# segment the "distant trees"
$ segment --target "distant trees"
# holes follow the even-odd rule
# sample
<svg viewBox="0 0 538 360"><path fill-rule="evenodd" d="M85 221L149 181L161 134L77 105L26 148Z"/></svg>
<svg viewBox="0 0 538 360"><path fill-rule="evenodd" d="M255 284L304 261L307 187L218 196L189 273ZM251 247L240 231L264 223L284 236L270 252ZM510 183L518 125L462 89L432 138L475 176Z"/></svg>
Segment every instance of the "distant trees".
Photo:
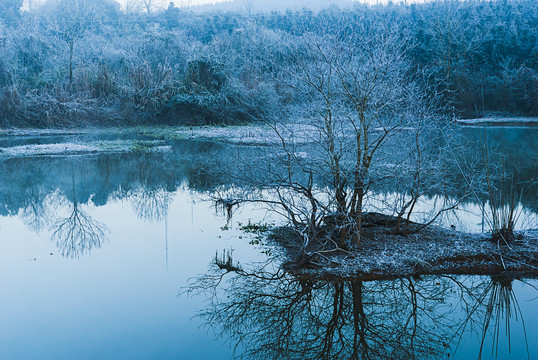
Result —
<svg viewBox="0 0 538 360"><path fill-rule="evenodd" d="M183 122L194 114L198 122L240 122L258 120L272 113L273 109L304 108L306 92L288 87L290 63L301 62L308 68L310 59L289 57L290 42L300 43L329 29L341 27L340 33L331 33L336 38L375 28L387 20L403 29L399 35L408 66L404 76L413 83L420 79L420 87L433 98L441 97L448 113L463 117L473 117L499 113L538 116L536 82L538 71L537 25L538 11L531 1L524 0L483 2L437 2L411 5L369 6L358 4L348 10L326 9L319 13L308 11L262 14L252 12L249 17L243 13L188 14L183 1L181 10L171 2L167 9L157 10L153 1L136 0L137 7L122 11L114 0L48 0L41 8L20 12L20 0L0 1L0 103L7 104L0 112L16 119L2 120L4 124L18 122L36 125L44 118L38 103L54 102L53 108L75 109L83 103L85 118L99 118L88 109L112 109L118 118L158 121ZM196 87L205 81L194 78L194 65L203 63L214 70L211 76L218 86ZM165 87L148 78L141 82L138 76L159 74L159 69L167 69ZM70 106L65 107L66 94L58 89L69 89ZM204 69L200 68L199 76L203 77Z"/></svg>
<svg viewBox="0 0 538 360"><path fill-rule="evenodd" d="M179 8L175 6L174 2L170 2L168 7L164 13L163 15L166 21L166 24L168 29L172 29L176 28L180 26L179 20L180 12L181 12Z"/></svg>
<svg viewBox="0 0 538 360"><path fill-rule="evenodd" d="M150 14L154 6L154 1L152 0L143 0L143 3L148 15Z"/></svg>
<svg viewBox="0 0 538 360"><path fill-rule="evenodd" d="M536 111L531 109L536 101L523 101L528 105L523 105L514 83L507 81L506 73L516 73L520 67L531 69L531 73L536 72L538 68L538 51L536 45L538 34L536 23L538 12L532 1L516 0L515 1L469 2L452 1L427 3L421 6L413 5L408 26L415 41L414 52L414 64L436 79L434 84L445 91L445 99L460 117L477 117L497 112L509 114L537 115Z"/></svg>

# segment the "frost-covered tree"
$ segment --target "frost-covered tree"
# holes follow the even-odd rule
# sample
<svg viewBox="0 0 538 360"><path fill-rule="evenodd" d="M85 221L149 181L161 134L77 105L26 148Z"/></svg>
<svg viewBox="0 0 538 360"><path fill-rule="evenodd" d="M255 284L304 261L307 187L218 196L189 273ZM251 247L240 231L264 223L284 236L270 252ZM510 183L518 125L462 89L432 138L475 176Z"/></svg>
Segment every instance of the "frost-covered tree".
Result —
<svg viewBox="0 0 538 360"><path fill-rule="evenodd" d="M91 10L91 4L90 0L60 0L54 5L53 20L53 32L67 44L69 50L68 63L69 82L71 86L73 82L74 51L76 42L81 39L87 30L92 25Z"/></svg>
<svg viewBox="0 0 538 360"><path fill-rule="evenodd" d="M20 16L20 10L23 4L23 0L2 0L0 3L0 19L7 21L16 21Z"/></svg>
<svg viewBox="0 0 538 360"><path fill-rule="evenodd" d="M244 179L254 179L254 189L261 186L267 193L260 195L242 194L235 200L228 198L228 202L261 201L285 216L296 233L300 235L305 249L321 246L326 249L344 249L360 245L363 234L365 205L371 197L371 189L388 178L403 177L406 172L419 174L409 183L413 190L411 200L405 202L397 212L400 218L411 212L423 188L420 177L426 166L424 160L425 154L421 154L424 144L420 140L425 122L430 122L437 109L433 101L426 98L417 81L408 76L410 67L405 44L399 35L399 29L371 23L357 24L352 28L346 23L332 23L321 32L304 34L299 44L291 50L287 68L287 83L298 100L293 109L293 118L271 123L281 143L282 156L270 161L262 180L246 171ZM396 149L399 153L392 157L409 165L400 167L400 173L385 165L381 157L393 155ZM408 217L395 231L402 233L410 231ZM307 123L303 127L289 124L302 117ZM312 139L312 144L304 145L304 138Z"/></svg>
<svg viewBox="0 0 538 360"><path fill-rule="evenodd" d="M118 6L115 2L108 0L50 0L46 5L49 9L49 16L51 20L52 28L53 33L61 39L67 44L69 51L68 60L69 82L71 86L73 82L73 72L74 64L75 46L78 42L87 32L91 27L98 28L103 21L115 20L117 16Z"/></svg>
<svg viewBox="0 0 538 360"><path fill-rule="evenodd" d="M142 0L143 5L148 15L150 15L153 10L154 10L155 6L155 1L153 0Z"/></svg>

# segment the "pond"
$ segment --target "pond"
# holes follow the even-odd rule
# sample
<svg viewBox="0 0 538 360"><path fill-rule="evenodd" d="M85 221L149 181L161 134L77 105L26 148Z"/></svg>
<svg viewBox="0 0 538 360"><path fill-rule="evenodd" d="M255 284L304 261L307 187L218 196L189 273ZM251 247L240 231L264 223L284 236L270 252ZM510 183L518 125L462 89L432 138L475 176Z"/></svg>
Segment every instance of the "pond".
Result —
<svg viewBox="0 0 538 360"><path fill-rule="evenodd" d="M255 204L236 209L232 218L216 210L210 196L218 189L241 186L215 169L222 163L232 164L235 157L258 159L274 152L266 146L229 145L223 142L149 137L141 134L73 134L0 137L0 273L0 359L230 359L234 353L249 359L363 358L378 359L417 358L495 358L532 359L538 357L538 318L535 309L538 304L538 281L507 276L442 276L363 282L357 279L318 279L296 278L279 270L276 248L239 228L248 223L274 223L280 220ZM535 129L492 129L488 139L510 156L520 178L536 186L538 152ZM535 191L519 203L526 214L535 214L538 208ZM480 231L480 213L468 219L466 212L458 215L474 230ZM72 148L70 144L91 144L93 148L65 153L56 149L58 143L63 150ZM481 138L481 129L463 129L464 136L474 141Z"/></svg>

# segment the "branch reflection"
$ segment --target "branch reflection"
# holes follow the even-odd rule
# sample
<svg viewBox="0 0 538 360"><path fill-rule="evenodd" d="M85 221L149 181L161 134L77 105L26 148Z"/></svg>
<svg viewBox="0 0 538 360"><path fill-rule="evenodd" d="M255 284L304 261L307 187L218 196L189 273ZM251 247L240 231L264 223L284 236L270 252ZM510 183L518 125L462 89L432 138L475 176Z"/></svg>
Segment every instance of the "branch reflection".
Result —
<svg viewBox="0 0 538 360"><path fill-rule="evenodd" d="M477 334L482 330L482 341L493 334L487 329L491 318L498 319L499 312L492 315L492 308L499 306L505 310L501 315L508 319L516 314L508 310L507 299L516 300L512 288L503 286L500 292L497 278L436 276L422 279L412 278L365 282L358 279L318 280L296 277L266 264L256 271L248 272L232 260L217 257L214 265L210 272L192 282L187 292L200 292L208 295L208 305L200 314L208 326L235 345L237 359L452 359L462 339L466 339L469 332ZM482 350L479 343L469 356L481 358ZM499 342L499 332L496 324L493 331L494 341ZM524 316L519 310L517 316Z"/></svg>
<svg viewBox="0 0 538 360"><path fill-rule="evenodd" d="M139 218L151 221L161 222L166 216L173 199L172 193L163 188L158 188L140 187L130 193L130 197L133 209Z"/></svg>
<svg viewBox="0 0 538 360"><path fill-rule="evenodd" d="M486 308L482 329L482 335L479 354L478 358L481 359L485 351L485 343L488 339L488 335L491 335L492 346L491 349L491 354L498 358L502 323L504 320L504 334L508 339L509 350L511 347L510 341L511 337L511 319L515 318L516 321L520 320L522 324L525 343L527 354L527 358L530 360L530 356L528 344L528 340L522 313L513 288L514 278L500 275L499 276L492 276L491 280L487 285L482 294Z"/></svg>
<svg viewBox="0 0 538 360"><path fill-rule="evenodd" d="M72 209L68 217L57 219L51 228L52 232L51 239L55 243L63 257L77 258L85 254L90 252L92 248L100 248L102 243L106 240L108 230L106 226L96 220L82 209L77 200L75 188L75 180L73 176L73 198Z"/></svg>

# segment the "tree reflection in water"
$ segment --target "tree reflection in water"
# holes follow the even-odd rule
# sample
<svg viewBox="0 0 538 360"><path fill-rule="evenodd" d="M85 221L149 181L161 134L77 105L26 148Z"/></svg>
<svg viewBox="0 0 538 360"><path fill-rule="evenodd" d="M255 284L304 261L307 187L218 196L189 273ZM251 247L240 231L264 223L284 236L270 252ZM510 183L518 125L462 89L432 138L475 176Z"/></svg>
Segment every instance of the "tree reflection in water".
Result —
<svg viewBox="0 0 538 360"><path fill-rule="evenodd" d="M498 280L481 277L458 277L442 276L423 278L406 278L383 281L364 282L358 279L318 280L293 276L266 264L256 271L249 272L229 259L225 262L234 266L214 266L208 274L193 280L187 292L203 293L208 295L208 306L199 313L210 328L216 331L218 336L230 340L235 347L237 357L243 359L451 359L465 333L483 328L483 340L489 335L488 328L492 305L503 296L490 295ZM504 287L505 295L515 300L511 287ZM472 357L481 357L481 349L477 348ZM505 312L504 316L509 318L513 313Z"/></svg>
<svg viewBox="0 0 538 360"><path fill-rule="evenodd" d="M77 258L85 254L90 252L92 248L100 248L101 244L106 240L107 227L93 218L83 210L77 200L75 186L75 179L73 175L73 198L72 209L68 217L57 219L51 228L52 232L51 240L55 242L63 257Z"/></svg>
<svg viewBox="0 0 538 360"><path fill-rule="evenodd" d="M39 193L35 196L30 196L28 197L24 207L19 211L19 215L26 226L32 231L36 233L39 233L50 225L51 219L55 218L55 209L58 205L58 193L45 194Z"/></svg>
<svg viewBox="0 0 538 360"><path fill-rule="evenodd" d="M130 192L129 196L134 210L138 217L150 221L161 221L166 217L170 205L173 199L172 193L163 188L142 187L142 186Z"/></svg>
<svg viewBox="0 0 538 360"><path fill-rule="evenodd" d="M479 360L484 352L484 345L488 334L488 330L491 330L493 338L492 345L492 355L498 356L498 352L499 340L502 326L501 321L504 320L505 334L508 338L510 347L511 328L510 323L512 317L515 317L516 321L520 318L522 323L528 360L530 356L528 345L528 341L523 316L513 289L513 278L500 275L502 276L493 276L483 292L482 298L486 300L486 309L484 318L481 343L480 347ZM493 329L489 328L493 319Z"/></svg>

